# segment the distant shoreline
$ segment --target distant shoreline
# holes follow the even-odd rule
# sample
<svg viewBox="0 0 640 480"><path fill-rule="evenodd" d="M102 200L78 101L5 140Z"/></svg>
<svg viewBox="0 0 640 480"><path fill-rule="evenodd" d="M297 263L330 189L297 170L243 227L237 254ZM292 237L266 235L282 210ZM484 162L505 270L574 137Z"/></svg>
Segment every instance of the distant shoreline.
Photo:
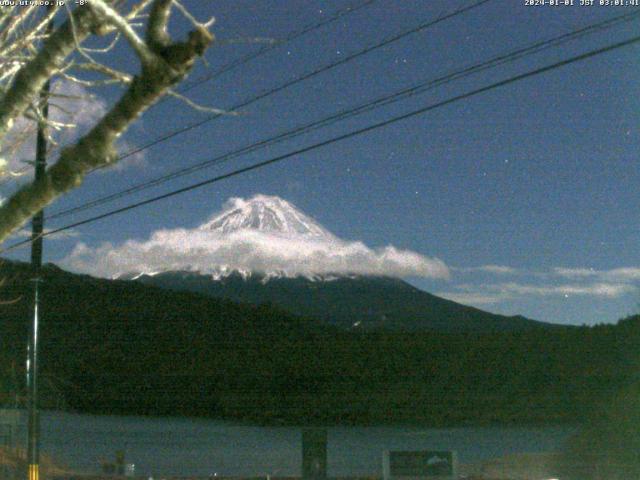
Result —
<svg viewBox="0 0 640 480"><path fill-rule="evenodd" d="M498 421L490 422L481 420L475 421L471 420L454 423L433 423L417 421L405 421L401 422L392 420L373 422L318 422L293 419L268 420L257 418L242 418L207 416L206 415L158 414L151 413L145 414L121 412L110 412L84 411L73 409L56 409L42 408L43 412L79 415L87 415L101 417L121 417L126 418L163 419L170 420L175 419L201 421L212 421L224 423L230 426L238 426L275 428L279 427L296 428L316 427L321 428L355 428L359 427L366 428L386 427L395 428L459 429L470 428L493 428L506 429L560 427L577 429L589 423L587 422L567 421L563 422L555 421L525 421L503 422Z"/></svg>
<svg viewBox="0 0 640 480"><path fill-rule="evenodd" d="M278 421L265 421L258 419L243 419L198 415L187 415L147 414L111 412L83 411L72 409L40 408L41 412L82 416L111 417L163 420L176 420L213 421L235 426L275 428L279 427L296 428L316 427L321 428L374 428L378 427L403 428L450 429L479 428L513 429L528 428L548 428L558 427L578 429L583 426L588 425L588 422L553 422L549 421L529 422L497 422L469 421L447 424L441 423L415 422L408 421L404 422L395 422L391 420L387 422L319 422L289 421L285 419ZM25 411L25 409L0 406L0 411L5 410L13 411L18 410Z"/></svg>

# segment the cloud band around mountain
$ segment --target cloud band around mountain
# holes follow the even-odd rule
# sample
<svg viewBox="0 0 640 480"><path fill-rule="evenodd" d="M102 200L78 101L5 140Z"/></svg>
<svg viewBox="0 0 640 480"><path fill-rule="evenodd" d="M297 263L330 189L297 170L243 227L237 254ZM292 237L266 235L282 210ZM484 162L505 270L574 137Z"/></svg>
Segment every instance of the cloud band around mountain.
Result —
<svg viewBox="0 0 640 480"><path fill-rule="evenodd" d="M72 270L105 277L111 277L130 272L153 272L171 270L186 270L207 273L234 270L268 273L277 272L292 276L301 275L310 276L320 274L384 275L399 277L449 278L449 270L442 260L427 257L418 253L389 246L383 248L371 249L361 242L312 240L301 238L291 238L258 231L245 230L223 235L219 233L196 228L192 230L186 229L161 230L154 233L146 241L130 240L120 245L105 243L93 249L80 241L71 254L62 261L63 266Z"/></svg>

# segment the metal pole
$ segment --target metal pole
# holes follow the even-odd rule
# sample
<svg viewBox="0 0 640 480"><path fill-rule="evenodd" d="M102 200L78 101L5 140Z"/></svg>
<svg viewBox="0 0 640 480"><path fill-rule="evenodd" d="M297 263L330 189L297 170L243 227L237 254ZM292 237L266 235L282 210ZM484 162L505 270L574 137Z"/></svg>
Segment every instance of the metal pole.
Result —
<svg viewBox="0 0 640 480"><path fill-rule="evenodd" d="M37 396L38 352L39 300L39 288L40 278L35 277L34 280L34 312L33 319L30 330L29 361L28 359L29 371L28 378L29 382L28 387L28 431L27 448L28 480L39 480L39 423L38 400Z"/></svg>
<svg viewBox="0 0 640 480"><path fill-rule="evenodd" d="M44 213L41 209L32 219L32 233L31 262L34 285L34 299L33 318L30 326L27 365L28 429L27 448L28 480L39 480L39 439L40 427L38 405L38 336L40 308L40 291L43 242L42 238L44 219ZM40 104L42 111L42 121L38 123L35 166L35 182L41 181L44 176L46 168L46 153L47 149L46 130L46 121L49 113L48 102L51 82L47 81L40 92ZM53 20L48 25L47 32L50 33L53 29Z"/></svg>

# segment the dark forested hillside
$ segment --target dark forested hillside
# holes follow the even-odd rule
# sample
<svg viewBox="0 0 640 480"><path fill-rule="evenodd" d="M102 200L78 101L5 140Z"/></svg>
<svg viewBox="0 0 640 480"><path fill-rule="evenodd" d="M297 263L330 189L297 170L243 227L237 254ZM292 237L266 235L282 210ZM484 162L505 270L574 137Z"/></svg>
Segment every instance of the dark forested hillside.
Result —
<svg viewBox="0 0 640 480"><path fill-rule="evenodd" d="M418 422L431 425L453 425L475 423L549 423L581 421L594 407L636 379L640 368L640 319L630 318L616 325L487 334L377 331L349 332L295 316L269 306L252 307L190 293L168 291L133 282L103 280L70 274L50 266L44 272L41 335L41 364L44 406L63 401L68 408L86 412L210 416L265 422L380 423ZM0 307L2 378L2 394L5 402L13 399L22 379L31 283L24 265L3 263L7 283L2 290L3 299L19 301Z"/></svg>
<svg viewBox="0 0 640 480"><path fill-rule="evenodd" d="M218 298L223 298L245 303L256 304L270 303L295 314L319 319L326 323L348 329L385 329L399 331L425 331L489 333L507 331L520 331L541 328L554 328L553 324L536 321L519 316L506 316L495 314L448 300L423 291L400 279L377 276L334 276L329 279L310 279L303 277L285 277L267 278L256 273L245 278L236 272L218 279L211 276L192 272L169 272L138 276L136 281L178 291L190 291Z"/></svg>

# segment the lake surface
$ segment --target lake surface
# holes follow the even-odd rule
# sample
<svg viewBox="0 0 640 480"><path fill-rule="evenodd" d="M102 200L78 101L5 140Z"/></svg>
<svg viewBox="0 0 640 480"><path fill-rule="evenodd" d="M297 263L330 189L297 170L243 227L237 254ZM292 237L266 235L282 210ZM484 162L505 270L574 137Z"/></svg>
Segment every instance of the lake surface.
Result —
<svg viewBox="0 0 640 480"><path fill-rule="evenodd" d="M301 475L301 429L294 427L263 427L245 426L217 420L112 416L96 416L43 411L41 421L42 452L50 455L72 468L88 473L100 473L100 461L112 461L117 450L125 450L127 463L134 463L137 475L245 475ZM462 463L497 457L512 453L553 451L561 447L574 430L569 427L513 428L481 427L441 429L427 429L416 427L329 427L328 432L328 472L329 476L346 475L381 475L382 451L392 449L419 449L456 450Z"/></svg>

